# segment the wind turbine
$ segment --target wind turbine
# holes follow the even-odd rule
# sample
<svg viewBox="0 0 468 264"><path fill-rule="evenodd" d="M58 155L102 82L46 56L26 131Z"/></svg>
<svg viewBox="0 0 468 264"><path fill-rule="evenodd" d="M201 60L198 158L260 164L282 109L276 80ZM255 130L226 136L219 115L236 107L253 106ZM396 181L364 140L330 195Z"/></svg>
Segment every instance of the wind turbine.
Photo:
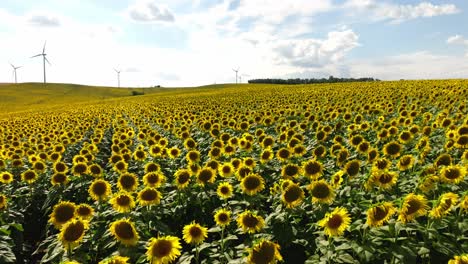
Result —
<svg viewBox="0 0 468 264"><path fill-rule="evenodd" d="M234 69L233 70L236 74L236 85L238 82L238 76L239 68L236 69L238 70Z"/></svg>
<svg viewBox="0 0 468 264"><path fill-rule="evenodd" d="M117 74L118 84L118 88L120 88L120 76L121 70L118 70L114 68L114 70Z"/></svg>
<svg viewBox="0 0 468 264"><path fill-rule="evenodd" d="M12 65L14 77L15 81L16 84L17 82L17 74L16 70L20 68L22 68L22 66L14 66L14 65L10 63L11 67Z"/></svg>
<svg viewBox="0 0 468 264"><path fill-rule="evenodd" d="M49 65L51 65L51 64L46 57L47 54L45 53L46 41L44 44L42 53L36 55L31 57L32 58L33 58L41 56L43 57L43 71L44 85L46 82L46 66L45 64L46 60Z"/></svg>

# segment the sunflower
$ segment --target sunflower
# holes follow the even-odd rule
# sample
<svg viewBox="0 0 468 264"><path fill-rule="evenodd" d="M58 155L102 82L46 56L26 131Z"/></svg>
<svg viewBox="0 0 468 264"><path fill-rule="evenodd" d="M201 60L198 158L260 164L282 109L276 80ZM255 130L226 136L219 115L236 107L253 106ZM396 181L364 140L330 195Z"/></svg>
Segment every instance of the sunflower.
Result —
<svg viewBox="0 0 468 264"><path fill-rule="evenodd" d="M222 199L227 199L231 197L232 197L233 193L233 189L232 185L228 182L223 182L219 184L217 188L217 195Z"/></svg>
<svg viewBox="0 0 468 264"><path fill-rule="evenodd" d="M418 187L423 193L427 193L433 190L434 190L436 184L439 180L439 177L435 175L425 175L421 180L418 186Z"/></svg>
<svg viewBox="0 0 468 264"><path fill-rule="evenodd" d="M367 219L366 224L372 227L377 227L381 226L390 219L391 216L396 213L396 210L392 203L393 202L385 202L383 203L372 207L367 210Z"/></svg>
<svg viewBox="0 0 468 264"><path fill-rule="evenodd" d="M119 160L121 161L116 162L113 167L114 171L121 173L122 173L126 172L128 168L128 164L123 160Z"/></svg>
<svg viewBox="0 0 468 264"><path fill-rule="evenodd" d="M133 155L133 159L136 161L144 161L146 159L147 155L147 153L142 149L138 149L134 151Z"/></svg>
<svg viewBox="0 0 468 264"><path fill-rule="evenodd" d="M201 156L199 151L195 150L190 150L186 155L186 159L189 164L198 163L200 160Z"/></svg>
<svg viewBox="0 0 468 264"><path fill-rule="evenodd" d="M161 194L157 189L150 187L145 187L145 188L141 190L138 194L138 202L141 206L156 205L160 203L161 198Z"/></svg>
<svg viewBox="0 0 468 264"><path fill-rule="evenodd" d="M13 175L9 172L4 171L6 172L1 172L0 175L0 182L4 184L8 184L12 182L14 179Z"/></svg>
<svg viewBox="0 0 468 264"><path fill-rule="evenodd" d="M173 236L162 236L164 237L152 238L150 239L147 248L146 256L148 261L152 264L167 264L172 262L177 259L177 257L181 255L181 251L180 251L182 247L180 243L180 238Z"/></svg>
<svg viewBox="0 0 468 264"><path fill-rule="evenodd" d="M335 196L335 193L332 187L324 180L318 180L320 181L315 181L310 184L307 188L309 190L310 194L312 197L312 202L315 203L325 203L330 204L332 203Z"/></svg>
<svg viewBox="0 0 468 264"><path fill-rule="evenodd" d="M395 141L393 141L388 143L384 146L383 151L385 155L391 157L391 158L395 158L399 156L402 150L402 145Z"/></svg>
<svg viewBox="0 0 468 264"><path fill-rule="evenodd" d="M367 159L368 163L372 163L379 157L379 153L377 149L373 148L371 148L367 153Z"/></svg>
<svg viewBox="0 0 468 264"><path fill-rule="evenodd" d="M76 213L76 206L74 203L66 201L62 201L54 206L53 210L50 216L49 222L53 224L56 229L60 229L63 225L75 217Z"/></svg>
<svg viewBox="0 0 468 264"><path fill-rule="evenodd" d="M261 230L262 230L265 224L263 217L256 215L258 214L252 213L249 209L238 215L237 221L238 227L242 229L244 233L248 233L252 234Z"/></svg>
<svg viewBox="0 0 468 264"><path fill-rule="evenodd" d="M240 184L242 191L246 194L250 196L252 196L262 191L265 187L265 182L263 178L259 175L254 173L250 173L242 179Z"/></svg>
<svg viewBox="0 0 468 264"><path fill-rule="evenodd" d="M114 221L111 225L110 227L110 231L114 237L126 246L135 246L139 239L139 236L137 232L133 223L128 219L124 218L124 219Z"/></svg>
<svg viewBox="0 0 468 264"><path fill-rule="evenodd" d="M285 188L283 190L281 198L283 203L285 204L287 208L293 208L301 204L304 198L304 192L300 187L299 185L295 183L291 183Z"/></svg>
<svg viewBox="0 0 468 264"><path fill-rule="evenodd" d="M464 210L465 214L466 213L468 212L468 194L465 194L461 200L459 204L460 210Z"/></svg>
<svg viewBox="0 0 468 264"><path fill-rule="evenodd" d="M67 173L68 171L68 167L64 162L58 161L53 164L53 169L55 173Z"/></svg>
<svg viewBox="0 0 468 264"><path fill-rule="evenodd" d="M330 178L330 183L333 188L336 189L340 186L343 181L343 175L345 174L344 171L341 170L332 175L331 180Z"/></svg>
<svg viewBox="0 0 468 264"><path fill-rule="evenodd" d="M444 182L449 183L453 183L457 184L461 182L464 178L466 175L466 168L459 165L453 165L449 166L443 167L440 173L440 179Z"/></svg>
<svg viewBox="0 0 468 264"><path fill-rule="evenodd" d="M323 219L318 222L318 225L324 228L325 234L329 236L341 236L344 232L349 226L351 222L351 219L346 208L336 207L331 213L327 213Z"/></svg>
<svg viewBox="0 0 468 264"><path fill-rule="evenodd" d="M234 166L230 163L224 163L223 165L219 166L218 171L220 176L223 177L231 177L235 172Z"/></svg>
<svg viewBox="0 0 468 264"><path fill-rule="evenodd" d="M76 216L84 220L90 220L92 217L94 213L94 210L90 205L82 203L83 204L80 204L76 207L75 212Z"/></svg>
<svg viewBox="0 0 468 264"><path fill-rule="evenodd" d="M216 211L214 215L214 219L217 225L221 226L222 227L229 225L229 224L231 220L231 211L224 209L220 209Z"/></svg>
<svg viewBox="0 0 468 264"><path fill-rule="evenodd" d="M422 216L426 214L428 209L427 202L426 198L422 195L417 195L413 193L409 193L411 194L406 195L404 199L403 203L400 209L400 214L399 212L398 220L404 223L410 222L420 216Z"/></svg>
<svg viewBox="0 0 468 264"><path fill-rule="evenodd" d="M166 177L160 172L151 172L146 174L143 177L143 181L145 185L145 186L158 188L159 187L166 182Z"/></svg>
<svg viewBox="0 0 468 264"><path fill-rule="evenodd" d="M94 177L98 178L102 176L103 172L103 171L102 167L98 164L92 164L87 168L89 169L89 173Z"/></svg>
<svg viewBox="0 0 468 264"><path fill-rule="evenodd" d="M98 264L128 264L129 259L128 257L118 256L113 256L111 257L106 259L99 262Z"/></svg>
<svg viewBox="0 0 468 264"><path fill-rule="evenodd" d="M247 157L243 159L243 163L244 165L249 167L253 169L254 167L255 169L256 163L255 159L251 158L253 157Z"/></svg>
<svg viewBox="0 0 468 264"><path fill-rule="evenodd" d="M464 264L468 263L468 254L464 254L459 256L454 256L454 258L449 260L448 263L449 264Z"/></svg>
<svg viewBox="0 0 468 264"><path fill-rule="evenodd" d="M39 173L43 173L47 168L46 164L43 161L39 160L37 161L32 164L32 168L37 172Z"/></svg>
<svg viewBox="0 0 468 264"><path fill-rule="evenodd" d="M268 162L273 159L274 155L274 153L273 151L269 149L265 149L265 151L264 149L260 155L260 163L264 164Z"/></svg>
<svg viewBox="0 0 468 264"><path fill-rule="evenodd" d="M289 179L297 177L301 174L301 167L295 164L287 164L282 167L282 169L281 174L283 178Z"/></svg>
<svg viewBox="0 0 468 264"><path fill-rule="evenodd" d="M76 176L80 176L88 173L88 167L86 163L82 162L78 162L74 164L71 170L72 174Z"/></svg>
<svg viewBox="0 0 468 264"><path fill-rule="evenodd" d="M309 160L311 161L304 162L302 165L302 170L305 176L310 178L311 179L315 180L319 178L323 173L323 165L319 161L313 160Z"/></svg>
<svg viewBox="0 0 468 264"><path fill-rule="evenodd" d="M208 234L208 229L193 221L192 223L184 226L183 231L183 237L184 241L188 244L199 244L201 243L207 238Z"/></svg>
<svg viewBox="0 0 468 264"><path fill-rule="evenodd" d="M456 205L458 199L458 195L454 193L450 192L441 195L438 200L436 206L429 212L429 216L433 218L440 218L445 215L449 214L451 209Z"/></svg>
<svg viewBox="0 0 468 264"><path fill-rule="evenodd" d="M216 177L216 171L209 167L205 167L198 171L198 172L196 176L197 178L197 183L201 185L202 186L206 185L204 184L212 183L215 181Z"/></svg>
<svg viewBox="0 0 468 264"><path fill-rule="evenodd" d="M360 161L358 160L351 160L346 163L344 170L348 175L349 177L353 177L357 175L359 173L360 169Z"/></svg>
<svg viewBox="0 0 468 264"><path fill-rule="evenodd" d="M401 157L398 162L398 168L400 171L404 171L409 169L412 168L415 162L415 160L413 156L411 155L405 155Z"/></svg>
<svg viewBox="0 0 468 264"><path fill-rule="evenodd" d="M391 172L386 170L384 171L383 171L376 170L372 171L371 176L368 181L373 184L383 189L389 189L393 187L396 183L398 178L398 174L395 172Z"/></svg>
<svg viewBox="0 0 468 264"><path fill-rule="evenodd" d="M78 246L82 240L86 231L89 227L87 221L77 218L79 219L73 219L65 223L61 229L58 238L62 244L65 249L70 250Z"/></svg>
<svg viewBox="0 0 468 264"><path fill-rule="evenodd" d="M279 149L276 155L277 159L282 162L287 162L291 156L291 152L286 148L282 148L280 149Z"/></svg>
<svg viewBox="0 0 468 264"><path fill-rule="evenodd" d="M4 210L4 208L5 210L8 204L8 201L6 196L2 194L0 194L0 211Z"/></svg>
<svg viewBox="0 0 468 264"><path fill-rule="evenodd" d="M189 170L185 169L178 169L174 175L174 182L179 190L182 189L186 188L190 182L191 174Z"/></svg>
<svg viewBox="0 0 468 264"><path fill-rule="evenodd" d="M51 184L54 186L63 185L67 184L69 180L66 174L62 173L54 173L51 177Z"/></svg>
<svg viewBox="0 0 468 264"><path fill-rule="evenodd" d="M38 178L36 171L29 169L31 170L28 170L24 171L21 175L22 180L30 184L34 183Z"/></svg>
<svg viewBox="0 0 468 264"><path fill-rule="evenodd" d="M109 202L116 211L122 213L126 213L131 211L135 206L135 202L133 196L130 194L125 192L121 192L121 193L114 195L109 201Z"/></svg>
<svg viewBox="0 0 468 264"><path fill-rule="evenodd" d="M112 192L110 183L104 180L100 179L95 179L92 183L89 188L88 192L92 199L97 200L95 201L105 200L110 196Z"/></svg>
<svg viewBox="0 0 468 264"><path fill-rule="evenodd" d="M372 171L379 170L383 171L384 170L388 169L391 165L392 164L388 159L384 158L378 158L374 163L372 167Z"/></svg>
<svg viewBox="0 0 468 264"><path fill-rule="evenodd" d="M121 175L118 180L117 183L118 188L122 191L128 191L130 192L135 191L139 184L138 179L136 175L132 173L125 173Z"/></svg>
<svg viewBox="0 0 468 264"><path fill-rule="evenodd" d="M263 239L258 242L249 250L249 254L247 258L247 264L273 264L283 260L281 255L279 251L281 246L273 242Z"/></svg>

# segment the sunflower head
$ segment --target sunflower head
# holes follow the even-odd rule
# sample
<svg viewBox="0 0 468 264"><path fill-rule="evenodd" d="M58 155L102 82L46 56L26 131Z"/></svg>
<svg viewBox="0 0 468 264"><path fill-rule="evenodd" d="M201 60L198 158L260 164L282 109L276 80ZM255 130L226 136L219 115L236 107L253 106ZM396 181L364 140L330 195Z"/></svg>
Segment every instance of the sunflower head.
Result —
<svg viewBox="0 0 468 264"><path fill-rule="evenodd" d="M283 178L290 179L296 177L298 177L301 173L301 167L295 164L287 164L282 167L282 169L281 174Z"/></svg>
<svg viewBox="0 0 468 264"><path fill-rule="evenodd" d="M307 188L309 192L312 197L312 202L315 203L323 203L330 204L332 203L335 196L335 193L333 188L324 180L318 180L320 181L315 181L310 184Z"/></svg>
<svg viewBox="0 0 468 264"><path fill-rule="evenodd" d="M217 195L222 199L227 199L231 197L232 197L233 193L233 186L228 182L223 182L219 184L217 188Z"/></svg>
<svg viewBox="0 0 468 264"><path fill-rule="evenodd" d="M138 193L138 201L141 206L155 205L159 204L162 197L161 198L161 193L156 189L151 187L147 187L143 189Z"/></svg>
<svg viewBox="0 0 468 264"><path fill-rule="evenodd" d="M135 246L139 239L139 236L137 232L133 223L129 219L123 218L125 219L118 220L113 222L110 227L110 231L114 237L124 245L127 246Z"/></svg>
<svg viewBox="0 0 468 264"><path fill-rule="evenodd" d="M458 195L454 193L450 192L441 195L438 200L436 204L429 213L429 216L433 218L440 218L450 213L451 209L456 205L458 199Z"/></svg>
<svg viewBox="0 0 468 264"><path fill-rule="evenodd" d="M86 163L84 162L78 162L74 164L72 168L72 174L76 176L80 176L88 173L88 167Z"/></svg>
<svg viewBox="0 0 468 264"><path fill-rule="evenodd" d="M99 262L98 264L128 264L129 259L128 257L118 256L115 256L108 258Z"/></svg>
<svg viewBox="0 0 468 264"><path fill-rule="evenodd" d="M117 194L109 200L109 202L116 211L122 213L126 213L131 211L135 206L135 204L134 199L132 195L126 192L122 192Z"/></svg>
<svg viewBox="0 0 468 264"><path fill-rule="evenodd" d="M250 173L242 179L240 184L242 191L246 194L250 196L252 196L262 191L265 187L265 182L263 178L259 175L254 173Z"/></svg>
<svg viewBox="0 0 468 264"><path fill-rule="evenodd" d="M72 249L79 245L83 238L86 230L88 229L88 222L79 218L77 219L73 219L64 224L62 228L61 229L58 239L60 240L62 244L65 249Z"/></svg>
<svg viewBox="0 0 468 264"><path fill-rule="evenodd" d="M149 172L151 173L146 173L143 177L143 181L145 185L145 186L158 188L159 187L166 182L166 177L160 172Z"/></svg>
<svg viewBox="0 0 468 264"><path fill-rule="evenodd" d="M235 172L234 166L230 163L225 163L220 166L219 165L218 171L220 176L223 177L231 177Z"/></svg>
<svg viewBox="0 0 468 264"><path fill-rule="evenodd" d="M191 174L189 170L185 169L180 169L176 171L174 179L175 185L176 185L178 189L183 189L187 187L190 182Z"/></svg>
<svg viewBox="0 0 468 264"><path fill-rule="evenodd" d="M249 251L249 254L247 258L247 264L273 264L283 260L281 255L279 251L281 246L273 242L263 239L255 244Z"/></svg>
<svg viewBox="0 0 468 264"><path fill-rule="evenodd" d="M199 244L201 243L207 238L208 234L208 229L195 222L191 222L193 223L184 226L183 231L183 237L184 241L188 244Z"/></svg>
<svg viewBox="0 0 468 264"><path fill-rule="evenodd" d="M367 219L366 224L372 227L377 227L381 226L390 219L393 214L395 214L396 210L392 203L390 202L385 202L383 203L372 207L367 210Z"/></svg>
<svg viewBox="0 0 468 264"><path fill-rule="evenodd" d="M131 192L135 190L138 186L139 183L136 175L132 173L123 173L119 178L117 182L117 184L118 188L122 191L127 191Z"/></svg>
<svg viewBox="0 0 468 264"><path fill-rule="evenodd" d="M224 209L219 209L219 210L215 212L214 217L216 224L222 227L229 225L229 224L231 220L231 211Z"/></svg>
<svg viewBox="0 0 468 264"><path fill-rule="evenodd" d="M216 171L209 167L205 167L201 169L200 169L197 174L196 176L197 178L197 183L203 186L209 183L213 183L215 181L216 177Z"/></svg>
<svg viewBox="0 0 468 264"><path fill-rule="evenodd" d="M163 264L170 263L177 259L177 257L181 255L181 251L180 251L182 247L180 243L180 238L173 236L163 236L165 237L151 238L147 247L147 253L146 251L147 260L151 263L159 263Z"/></svg>
<svg viewBox="0 0 468 264"><path fill-rule="evenodd" d="M84 220L90 220L92 217L94 213L94 210L90 205L86 204L82 203L84 204L80 204L76 207L76 211L75 212L77 217L78 217Z"/></svg>
<svg viewBox="0 0 468 264"><path fill-rule="evenodd" d="M283 203L289 208L293 208L301 204L304 198L304 192L300 187L299 185L295 183L291 183L285 188L283 190L281 198Z"/></svg>
<svg viewBox="0 0 468 264"><path fill-rule="evenodd" d="M104 180L100 179L95 179L90 186L88 191L91 198L97 201L105 200L110 196L112 192L110 183Z"/></svg>
<svg viewBox="0 0 468 264"><path fill-rule="evenodd" d="M21 174L21 179L29 184L31 184L35 182L38 178L38 173L37 175L36 171L30 169L25 171Z"/></svg>
<svg viewBox="0 0 468 264"><path fill-rule="evenodd" d="M313 160L309 160L311 161L304 162L302 166L302 169L305 176L315 180L319 178L323 173L323 165L319 161Z"/></svg>
<svg viewBox="0 0 468 264"><path fill-rule="evenodd" d="M7 208L8 202L7 197L5 195L1 194L0 195L0 211L1 211Z"/></svg>
<svg viewBox="0 0 468 264"><path fill-rule="evenodd" d="M250 233L252 234L261 230L262 230L265 224L263 217L257 215L249 210L246 210L238 216L237 221L238 227L242 229L244 233Z"/></svg>
<svg viewBox="0 0 468 264"><path fill-rule="evenodd" d="M390 142L385 145L383 150L385 155L390 157L395 158L399 156L403 148L398 142L393 141L391 142Z"/></svg>
<svg viewBox="0 0 468 264"><path fill-rule="evenodd" d="M13 175L9 172L8 172L5 171L0 173L0 182L4 184L8 184L12 182L14 179Z"/></svg>
<svg viewBox="0 0 468 264"><path fill-rule="evenodd" d="M346 163L344 170L348 175L349 177L353 177L359 174L360 168L360 161L358 160L351 160Z"/></svg>
<svg viewBox="0 0 468 264"><path fill-rule="evenodd" d="M74 218L75 218L76 212L76 206L74 203L66 201L62 201L54 206L53 210L50 216L49 222L50 222L54 225L56 229L60 229L63 225Z"/></svg>
<svg viewBox="0 0 468 264"><path fill-rule="evenodd" d="M323 219L318 222L318 225L324 228L325 234L329 236L341 236L344 232L349 226L351 222L351 219L348 213L346 208L336 207L331 213L327 213Z"/></svg>
<svg viewBox="0 0 468 264"><path fill-rule="evenodd" d="M396 183L398 178L398 173L394 172L386 171L388 170L382 171L378 170L374 170L373 172L372 170L371 176L368 181L371 184L373 184L383 189L389 189L393 187Z"/></svg>
<svg viewBox="0 0 468 264"><path fill-rule="evenodd" d="M405 197L399 213L398 220L404 223L410 222L417 218L426 214L428 209L427 200L423 195L417 195L413 193L411 193L406 196Z"/></svg>
<svg viewBox="0 0 468 264"><path fill-rule="evenodd" d="M462 166L458 165L450 165L452 166L447 166L442 168L440 172L440 178L443 182L450 183L458 184L459 183L465 178L466 174L466 168Z"/></svg>

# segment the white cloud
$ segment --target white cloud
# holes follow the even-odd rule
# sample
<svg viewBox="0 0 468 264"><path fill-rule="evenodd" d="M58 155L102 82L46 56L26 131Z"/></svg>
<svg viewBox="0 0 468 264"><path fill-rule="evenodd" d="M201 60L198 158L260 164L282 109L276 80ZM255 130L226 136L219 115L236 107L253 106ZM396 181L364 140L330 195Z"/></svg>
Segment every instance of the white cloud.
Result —
<svg viewBox="0 0 468 264"><path fill-rule="evenodd" d="M286 63L303 68L311 68L321 67L330 63L334 63L340 60L350 51L359 45L358 40L358 35L350 29L340 31L335 31L329 32L326 39L314 39L294 40L282 41L275 49L275 50L279 56L278 59L280 63Z"/></svg>
<svg viewBox="0 0 468 264"><path fill-rule="evenodd" d="M175 17L168 7L163 5L159 5L157 1L153 0L142 0L137 2L133 5L128 8L127 13L129 17L133 20L137 22L171 22L175 21Z"/></svg>
<svg viewBox="0 0 468 264"><path fill-rule="evenodd" d="M29 23L34 26L43 27L55 27L60 26L61 23L58 17L50 14L43 14L37 13L39 14L31 14L27 19L28 23Z"/></svg>
<svg viewBox="0 0 468 264"><path fill-rule="evenodd" d="M465 47L466 51L465 57L467 57L468 59L468 39L465 39L463 36L459 35L455 35L453 36L452 36L447 39L447 43L450 44L463 45Z"/></svg>
<svg viewBox="0 0 468 264"><path fill-rule="evenodd" d="M416 5L401 5L383 1L367 0L360 1L358 0L349 0L341 6L354 14L354 15L361 16L366 13L374 21L388 21L395 24L414 19L456 14L462 12L455 4L441 4L439 5L428 2L422 2Z"/></svg>

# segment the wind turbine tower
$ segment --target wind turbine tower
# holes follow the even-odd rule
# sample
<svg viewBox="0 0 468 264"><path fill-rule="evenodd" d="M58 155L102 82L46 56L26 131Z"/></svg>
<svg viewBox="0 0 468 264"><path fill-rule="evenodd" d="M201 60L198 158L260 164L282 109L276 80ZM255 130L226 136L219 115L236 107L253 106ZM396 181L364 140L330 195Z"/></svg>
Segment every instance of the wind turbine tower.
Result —
<svg viewBox="0 0 468 264"><path fill-rule="evenodd" d="M114 70L117 74L118 84L118 88L120 88L120 76L121 70L118 70L114 68Z"/></svg>
<svg viewBox="0 0 468 264"><path fill-rule="evenodd" d="M44 44L42 53L36 55L31 57L32 58L38 57L41 56L43 57L43 79L44 85L46 82L46 64L45 66L46 60L49 65L51 65L51 64L46 57L47 54L45 53L46 41Z"/></svg>
<svg viewBox="0 0 468 264"><path fill-rule="evenodd" d="M236 77L236 85L238 82L238 76L239 68L236 69L238 70L234 69L233 70L236 74L235 79Z"/></svg>
<svg viewBox="0 0 468 264"><path fill-rule="evenodd" d="M17 72L16 70L20 68L22 68L22 66L14 66L14 65L10 63L11 67L12 65L15 82L16 85L17 83Z"/></svg>

